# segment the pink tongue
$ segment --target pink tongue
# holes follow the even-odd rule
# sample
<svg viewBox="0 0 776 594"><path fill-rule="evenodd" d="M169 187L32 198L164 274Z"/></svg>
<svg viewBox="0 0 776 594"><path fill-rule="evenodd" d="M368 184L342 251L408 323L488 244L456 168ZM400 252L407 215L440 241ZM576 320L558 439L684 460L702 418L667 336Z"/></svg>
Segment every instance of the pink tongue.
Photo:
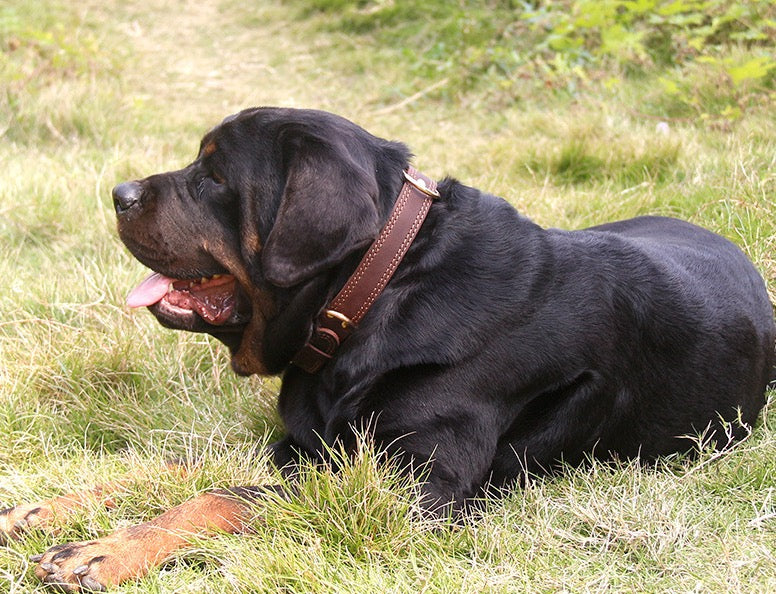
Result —
<svg viewBox="0 0 776 594"><path fill-rule="evenodd" d="M126 302L127 306L134 308L151 306L161 300L168 291L170 284L173 280L158 273L154 273L149 276L128 295Z"/></svg>

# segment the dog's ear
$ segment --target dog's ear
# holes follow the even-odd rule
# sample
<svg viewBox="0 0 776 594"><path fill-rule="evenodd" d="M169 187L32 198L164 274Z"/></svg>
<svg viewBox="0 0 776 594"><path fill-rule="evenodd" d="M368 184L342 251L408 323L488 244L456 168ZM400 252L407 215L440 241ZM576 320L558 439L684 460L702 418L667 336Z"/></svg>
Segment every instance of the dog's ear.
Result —
<svg viewBox="0 0 776 594"><path fill-rule="evenodd" d="M354 251L368 245L379 233L380 224L377 206L378 187L371 155L359 155L357 149L335 134L326 137L295 127L284 132L281 139L281 148L286 172L285 185L275 221L261 253L263 275L270 283L283 287L290 287L334 266Z"/></svg>

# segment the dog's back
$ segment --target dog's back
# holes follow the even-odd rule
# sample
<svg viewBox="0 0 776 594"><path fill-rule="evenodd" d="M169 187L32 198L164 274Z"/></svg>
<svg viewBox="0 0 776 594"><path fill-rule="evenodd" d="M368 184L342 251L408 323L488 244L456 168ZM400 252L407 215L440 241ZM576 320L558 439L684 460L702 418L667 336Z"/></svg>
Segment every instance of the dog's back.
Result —
<svg viewBox="0 0 776 594"><path fill-rule="evenodd" d="M661 217L641 217L592 228L588 231L607 234L611 241L622 241L620 249L635 254L632 271L625 264L618 272L620 290L626 292L615 303L626 310L635 327L633 337L639 340L630 353L638 362L635 368L646 369L652 377L644 379L642 384L651 385L654 393L639 402L638 420L653 432L655 427L665 426L668 430L664 437L670 438L671 426L689 428L700 433L721 418L731 423L731 429L738 435L746 431L739 423L752 426L764 402L764 394L774 370L776 332L773 309L762 277L741 250L723 237L684 221ZM657 358L648 365L642 365L648 357ZM640 441L649 442L645 434ZM623 280L632 284L623 287Z"/></svg>
<svg viewBox="0 0 776 594"><path fill-rule="evenodd" d="M540 273L521 268L514 273L526 284L543 285L541 304L508 333L511 350L512 377L502 377L494 383L516 382L513 411L490 470L494 483L530 471L542 472L559 460L574 464L590 454L606 458L612 455L647 459L692 449L694 439L700 437L721 447L746 434L756 421L775 362L774 345L776 334L773 312L763 280L748 258L731 242L711 232L679 220L660 217L643 217L578 231L547 230L515 233L515 242L549 254ZM492 353L483 353L483 358L495 360Z"/></svg>

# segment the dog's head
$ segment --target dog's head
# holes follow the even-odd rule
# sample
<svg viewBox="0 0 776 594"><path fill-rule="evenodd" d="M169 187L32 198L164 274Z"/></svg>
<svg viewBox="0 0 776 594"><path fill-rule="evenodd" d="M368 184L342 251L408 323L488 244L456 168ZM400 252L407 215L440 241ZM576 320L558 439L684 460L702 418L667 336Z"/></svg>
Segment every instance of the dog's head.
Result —
<svg viewBox="0 0 776 594"><path fill-rule="evenodd" d="M120 184L112 190L120 237L135 257L155 272L128 296L129 306L147 306L165 327L210 333L231 348L233 369L242 374L277 372L266 365L264 340L267 321L275 315L277 289L294 289L330 271L357 250L363 250L376 237L398 187L409 156L405 146L378 139L347 120L324 112L260 107L232 115L203 137L197 158L183 169Z"/></svg>

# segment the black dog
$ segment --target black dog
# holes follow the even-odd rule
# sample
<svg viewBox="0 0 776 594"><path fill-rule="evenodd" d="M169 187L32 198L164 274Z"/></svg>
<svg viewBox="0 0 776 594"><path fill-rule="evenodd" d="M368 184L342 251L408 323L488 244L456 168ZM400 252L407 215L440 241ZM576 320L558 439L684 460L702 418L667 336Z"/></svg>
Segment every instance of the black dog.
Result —
<svg viewBox="0 0 776 594"><path fill-rule="evenodd" d="M405 180L410 154L402 144L381 140L341 117L315 111L259 108L233 115L205 136L197 159L184 169L122 184L113 189L120 237L135 257L157 272L130 296L130 305L147 306L166 327L209 333L229 346L237 374L284 374L278 405L288 436L271 447L276 464L284 468L302 456L321 460L326 445L354 446L354 428L370 423L375 442L411 466L432 460L422 487L430 511L456 507L485 492L486 485L505 486L524 476L593 457L655 457L692 448L692 435L727 444L727 431L743 432L756 421L774 365L775 320L763 280L738 247L715 234L679 220L649 216L572 232L540 228L500 199L446 178L408 251L385 288L328 361L312 373L291 362L318 327L320 315L344 285L388 219ZM72 583L113 583L144 572L112 570L107 556L131 557L144 540L123 534L85 545L67 545L47 554L40 575ZM217 518L227 518L239 530L245 507L223 492L193 501L214 506L194 528L225 527ZM145 526L184 527L181 521L163 520L169 513ZM259 487L232 490L233 494L259 496ZM163 546L144 559L163 557Z"/></svg>

